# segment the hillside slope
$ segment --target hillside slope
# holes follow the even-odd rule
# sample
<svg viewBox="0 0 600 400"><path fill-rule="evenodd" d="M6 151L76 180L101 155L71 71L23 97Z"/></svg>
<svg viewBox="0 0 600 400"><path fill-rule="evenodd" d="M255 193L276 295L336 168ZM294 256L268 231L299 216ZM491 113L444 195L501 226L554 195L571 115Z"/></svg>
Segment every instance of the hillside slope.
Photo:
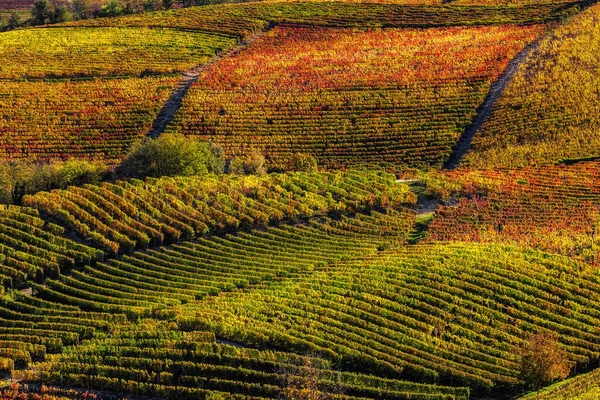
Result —
<svg viewBox="0 0 600 400"><path fill-rule="evenodd" d="M600 129L598 94L600 61L598 57L600 44L600 29L597 21L600 15L600 5L595 5L554 31L552 35L543 40L536 52L532 54L509 85L496 105L490 117L475 136L473 143L473 150L463 161L464 165L474 167L519 167L527 165L545 165L555 163L561 160L598 156L598 133Z"/></svg>

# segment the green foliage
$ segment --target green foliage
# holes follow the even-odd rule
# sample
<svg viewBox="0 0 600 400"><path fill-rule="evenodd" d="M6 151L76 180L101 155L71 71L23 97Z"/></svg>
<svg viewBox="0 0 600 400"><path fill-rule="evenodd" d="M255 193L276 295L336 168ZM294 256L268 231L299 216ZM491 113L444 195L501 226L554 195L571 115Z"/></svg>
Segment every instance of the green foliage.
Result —
<svg viewBox="0 0 600 400"><path fill-rule="evenodd" d="M48 163L36 163L25 161L18 161L4 164L0 164L0 203L9 204L20 204L23 196L41 191L47 191L55 189L65 189L73 185L98 184L108 172L108 168L102 163L77 160L68 161L59 161Z"/></svg>
<svg viewBox="0 0 600 400"><path fill-rule="evenodd" d="M291 158L291 164L290 169L291 171L308 172L316 172L318 169L317 159L309 154L301 153L294 153Z"/></svg>
<svg viewBox="0 0 600 400"><path fill-rule="evenodd" d="M120 6L118 2L118 0L109 0L109 2L100 9L99 13L99 17L115 17L123 15L123 10Z"/></svg>
<svg viewBox="0 0 600 400"><path fill-rule="evenodd" d="M210 173L222 173L224 168L224 161L218 149L205 142L186 138L180 135L163 135L157 139L149 139L134 147L118 168L118 175L125 178L137 178L171 176L183 176L202 175Z"/></svg>
<svg viewBox="0 0 600 400"><path fill-rule="evenodd" d="M42 25L50 22L52 15L52 11L48 0L36 0L33 7L32 12L32 25Z"/></svg>
<svg viewBox="0 0 600 400"><path fill-rule="evenodd" d="M562 400L566 399L573 400L596 400L600 398L600 369L596 369L595 371L577 376L566 380L551 386L538 393L534 392L527 395L519 400Z"/></svg>
<svg viewBox="0 0 600 400"><path fill-rule="evenodd" d="M266 160L262 152L256 149L251 149L245 157L235 157L230 160L228 168L229 173L239 175L245 174L262 176L267 173Z"/></svg>

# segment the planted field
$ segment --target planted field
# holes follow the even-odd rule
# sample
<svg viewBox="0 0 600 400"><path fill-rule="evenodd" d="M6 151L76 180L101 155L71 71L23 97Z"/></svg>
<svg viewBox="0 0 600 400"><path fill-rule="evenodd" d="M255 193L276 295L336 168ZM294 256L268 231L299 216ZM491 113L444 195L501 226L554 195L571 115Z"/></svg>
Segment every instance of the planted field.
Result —
<svg viewBox="0 0 600 400"><path fill-rule="evenodd" d="M128 16L115 19L101 19L78 21L63 26L98 27L103 26L126 27L156 27L194 29L209 32L219 32L240 37L257 32L272 24L296 24L306 26L372 28L416 28L462 26L545 23L562 19L577 12L579 7L583 2L539 3L500 7L496 5L456 5L452 2L448 4L438 5L417 4L413 5L388 3L382 4L372 3L300 1L296 2L256 2L215 5Z"/></svg>
<svg viewBox="0 0 600 400"><path fill-rule="evenodd" d="M543 329L558 332L572 359L584 365L597 362L600 352L600 342L597 335L600 315L596 311L600 301L595 272L588 266L563 257L512 247L457 244L447 245L408 246L382 255L325 266L299 279L277 282L253 290L235 291L181 307L180 326L185 330L210 330L220 337L254 346L275 346L301 352L315 352L339 364L373 373L420 381L467 385L477 393L519 385L519 364L517 348L529 334Z"/></svg>
<svg viewBox="0 0 600 400"><path fill-rule="evenodd" d="M62 268L70 269L76 266L81 267L94 262L101 257L101 253L93 249L64 238L64 229L54 224L47 224L39 215L37 210L28 208L0 206L0 279L3 287L23 287L27 281L32 279L39 280L51 276L58 276Z"/></svg>
<svg viewBox="0 0 600 400"><path fill-rule="evenodd" d="M45 360L47 355L63 352L63 346L69 346L79 344L81 340L90 339L98 332L106 333L113 326L126 321L125 315L114 313L109 314L89 312L83 312L78 308L63 304L46 301L17 292L12 292L0 298L0 372L5 373L11 373L16 368L21 369L29 367L31 362L37 362Z"/></svg>
<svg viewBox="0 0 600 400"><path fill-rule="evenodd" d="M521 49L543 32L544 26L523 27L501 26L495 27L368 31L286 27L276 28L236 57L223 59L204 73L190 91L176 117L175 130L221 143L230 155L240 154L252 147L264 150L274 169L285 169L291 155L297 152L313 154L321 164L333 167L370 163L441 166L487 93L490 84Z"/></svg>
<svg viewBox="0 0 600 400"><path fill-rule="evenodd" d="M10 160L27 158L37 160L73 158L98 159L115 164L131 147L148 133L163 104L169 97L179 78L171 75L211 60L217 52L227 48L236 42L233 38L199 32L164 29L134 28L40 28L0 33L0 55L4 61L0 67L0 79L4 79L0 92L0 160Z"/></svg>
<svg viewBox="0 0 600 400"><path fill-rule="evenodd" d="M1 7L2 9L11 10L30 9L32 8L34 3L35 3L35 0L3 0L2 3Z"/></svg>
<svg viewBox="0 0 600 400"><path fill-rule="evenodd" d="M552 386L544 390L538 395L532 393L519 399L521 400L531 400L535 399L544 400L560 400L564 399L575 400L594 400L600 398L600 370L596 370L596 371L578 376Z"/></svg>
<svg viewBox="0 0 600 400"><path fill-rule="evenodd" d="M600 109L597 89L600 85L600 27L597 22L600 15L600 6L595 5L553 32L551 36L543 40L538 48L521 68L496 104L491 115L475 136L472 151L462 163L475 167L510 167L552 164L562 159L571 159L599 155Z"/></svg>
<svg viewBox="0 0 600 400"><path fill-rule="evenodd" d="M231 47L235 41L266 29L274 24L293 23L316 26L374 28L383 27L469 25L546 22L560 18L573 4L544 4L524 9L517 7L455 7L435 5L311 3L291 3L219 5L128 16L116 19L107 18L74 22L58 27L22 30L0 34L1 78L7 79L0 90L0 159L31 158L41 160L70 157L102 159L110 164L117 163L132 145L146 134L176 81L154 79L140 80L142 76L174 74L209 61L215 53ZM327 144L311 138L302 143L284 143L288 148L273 150L282 153L301 145L313 152L327 151L324 159L335 159L331 166L354 163L353 155L366 136L367 143L362 154L367 162L378 161L377 150L389 150L382 163L415 157L414 164L439 164L458 134L472 116L486 89L487 80L466 83L458 79L455 84L441 89L423 85L416 91L396 83L394 88L378 87L369 92L346 91L320 94L331 111L321 116L325 119L322 137L327 139ZM312 109L316 94L308 91L297 97L297 103L290 103L283 93L270 107L291 108L290 112L309 117L301 130L313 130L315 115ZM517 50L542 30L530 27L521 29L532 36L498 34L498 40L509 43L508 50L490 49L503 55L501 60L491 60L493 65L501 65ZM279 111L264 106L264 115L259 115L260 135L267 135L269 129L280 129L287 135L291 128L284 126L267 127L265 122ZM224 99L221 93L216 100L224 104L247 101L250 106L264 102L264 93L255 94L259 98L233 97L230 92ZM420 141L425 138L426 148L398 143L393 131ZM131 81L70 81L71 78L108 77L132 77ZM442 106L445 113L436 113L434 120L412 113L408 108L436 111ZM347 141L332 136L332 131L349 132ZM413 130L422 129L441 133L417 135ZM245 122L239 135L245 135L253 122ZM55 82L32 82L23 79L60 79ZM378 112L363 125L362 118L373 110ZM210 103L203 112L215 114ZM415 121L407 128L399 120ZM264 140L255 147L266 145Z"/></svg>
<svg viewBox="0 0 600 400"><path fill-rule="evenodd" d="M133 28L47 28L14 31L0 34L0 56L4 60L0 69L0 79L53 78L114 76L162 75L179 73L210 60L214 57L215 53L231 46L236 40L227 37L199 32L167 29Z"/></svg>
<svg viewBox="0 0 600 400"><path fill-rule="evenodd" d="M596 248L600 198L600 171L598 163L581 163L577 165L519 169L506 171L486 170L457 171L439 176L440 183L431 183L432 187L452 187L454 193L446 192L447 196L465 196L458 205L439 208L428 230L428 241L516 242L525 245L579 257L596 264L598 260Z"/></svg>
<svg viewBox="0 0 600 400"><path fill-rule="evenodd" d="M41 298L75 306L87 311L126 313L132 321L141 316L174 316L173 311L164 310L166 307L192 303L207 296L275 280L297 276L311 271L316 267L346 259L361 257L377 253L378 249L405 243L414 217L411 211L396 212L390 211L385 214L376 213L371 216L360 215L355 219L349 218L343 224L329 220L292 226L287 225L225 237L211 237L157 251L140 252L117 260L76 271L72 275L46 281L45 286L35 285L34 289ZM387 230L388 236L382 235Z"/></svg>
<svg viewBox="0 0 600 400"><path fill-rule="evenodd" d="M404 185L397 184L392 174L354 173L299 174L264 177L161 179L144 184L135 181L100 187L76 188L55 192L81 206L76 222L66 227L77 231L88 222L85 209L102 219L108 212L114 218L112 227L134 237L156 233L152 240L162 240L161 234L174 234L179 229L189 231L194 216L200 221L216 221L210 229L222 234L226 224L239 228L236 218L249 226L262 227L283 220L302 219L303 223L223 236L211 236L161 249L136 253L103 263L96 262L101 252L64 238L65 229L39 217L38 210L17 207L5 208L0 222L2 253L17 260L7 264L7 277L28 278L34 295L11 291L0 299L0 370L8 373L31 366L31 362L54 361L45 354L63 352L65 346L80 345L82 341L114 335L126 321L147 317L173 321L176 315L174 307L192 303L216 294L310 273L316 268L350 258L376 254L380 250L405 243L412 228L415 212L399 207L406 202L414 201ZM198 357L212 360L209 366L189 364L187 379L169 376L166 369L156 390L164 394L185 390L186 396L198 395L201 375L211 379L208 386L216 389L219 379L239 381L248 373L245 383L222 383L221 391L248 394L265 390L264 397L274 398L281 385L261 389L260 380L253 386L254 379L281 379L274 371L233 372L228 363L215 358L221 351L213 345ZM57 374L42 377L46 383L62 375L67 384L114 390L119 378L136 381L118 390L137 394L152 381L128 371L134 367L124 365L114 370L107 361L95 377L87 376L88 366L82 365L76 374L71 361L59 365ZM359 377L350 374L348 384L357 398L377 398L379 391L394 393L395 398L406 398L406 389L436 393L466 393L463 389L447 389ZM148 342L151 332L139 337L148 346L159 346L156 355L169 353L174 345L160 341ZM44 209L54 221L62 223L67 209L55 205ZM177 350L164 361L191 361L192 354L185 355ZM19 272L18 267L32 265L31 276ZM36 273L46 277L43 284L31 283ZM381 191L373 193L362 188L374 183ZM31 380L32 370L13 373ZM67 266L70 274L59 274L58 267ZM56 266L52 273L42 269L46 264ZM323 215L336 211L335 220ZM256 358L271 354L252 352ZM277 191L279 200L269 197ZM196 209L195 215L183 213ZM103 236L96 232L92 240ZM191 389L173 389L173 385ZM140 222L130 219L137 214ZM381 212L368 210L380 207ZM244 364L250 369L254 362ZM126 215L115 213L116 208Z"/></svg>
<svg viewBox="0 0 600 400"><path fill-rule="evenodd" d="M24 198L24 203L46 213L111 255L157 245L172 243L182 239L189 239L209 233L233 232L242 229L258 228L284 221L296 221L333 212L344 213L380 208L395 207L414 202L415 198L406 185L396 184L393 175L377 172L335 172L331 173L305 173L273 175L264 178L227 176L203 178L162 178L157 180L121 182L51 192L43 192Z"/></svg>
<svg viewBox="0 0 600 400"><path fill-rule="evenodd" d="M3 82L0 88L0 139L0 159L30 159L37 160L75 158L98 159L114 162L127 152L130 146L147 134L164 101L168 98L177 79L173 77L70 81Z"/></svg>
<svg viewBox="0 0 600 400"><path fill-rule="evenodd" d="M313 356L302 356L280 351L262 351L219 343L211 332L181 332L170 330L166 324L146 324L121 330L114 338L90 341L50 363L35 366L39 371L35 374L19 374L26 379L42 380L56 384L67 384L77 387L89 387L164 398L195 399L213 396L223 399L277 399L290 394L301 393L301 387L311 378L318 382L318 395L326 395L320 391L336 387L336 399L379 399L384 398L392 400L423 399L465 400L469 395L468 389L429 385L336 371L329 361ZM297 389L286 388L290 381L296 382Z"/></svg>

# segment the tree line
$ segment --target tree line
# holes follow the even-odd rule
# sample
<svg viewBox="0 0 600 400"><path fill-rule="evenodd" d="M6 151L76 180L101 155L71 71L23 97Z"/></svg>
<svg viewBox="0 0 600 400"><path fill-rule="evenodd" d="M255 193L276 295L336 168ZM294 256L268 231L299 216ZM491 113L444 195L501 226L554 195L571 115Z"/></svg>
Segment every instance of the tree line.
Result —
<svg viewBox="0 0 600 400"><path fill-rule="evenodd" d="M33 7L29 18L23 19L23 15L16 11L12 12L10 16L3 26L0 26L0 30L11 30L21 27L34 26L105 17L115 17L145 12L165 10L175 8L206 5L226 2L230 0L108 0L103 3L91 0L73 0L69 1L53 0L36 0Z"/></svg>

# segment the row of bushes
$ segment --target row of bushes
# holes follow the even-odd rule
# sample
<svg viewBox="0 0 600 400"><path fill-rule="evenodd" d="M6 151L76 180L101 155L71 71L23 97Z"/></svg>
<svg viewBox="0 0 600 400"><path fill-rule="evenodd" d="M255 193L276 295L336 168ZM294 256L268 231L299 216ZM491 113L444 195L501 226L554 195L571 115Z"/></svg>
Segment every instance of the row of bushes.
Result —
<svg viewBox="0 0 600 400"><path fill-rule="evenodd" d="M134 178L142 179L148 177L205 175L209 173L222 174L222 173L264 175L267 171L265 159L259 150L250 150L247 155L225 160L222 149L215 145L179 135L164 135L156 139L149 139L135 146L121 164L112 168L100 162L79 160L37 162L29 161L17 161L0 164L0 204L21 204L23 196L53 189L65 189L71 186L81 186L85 184L97 184L106 180ZM295 154L290 161L290 170L311 172L317 170L316 160L309 155Z"/></svg>

